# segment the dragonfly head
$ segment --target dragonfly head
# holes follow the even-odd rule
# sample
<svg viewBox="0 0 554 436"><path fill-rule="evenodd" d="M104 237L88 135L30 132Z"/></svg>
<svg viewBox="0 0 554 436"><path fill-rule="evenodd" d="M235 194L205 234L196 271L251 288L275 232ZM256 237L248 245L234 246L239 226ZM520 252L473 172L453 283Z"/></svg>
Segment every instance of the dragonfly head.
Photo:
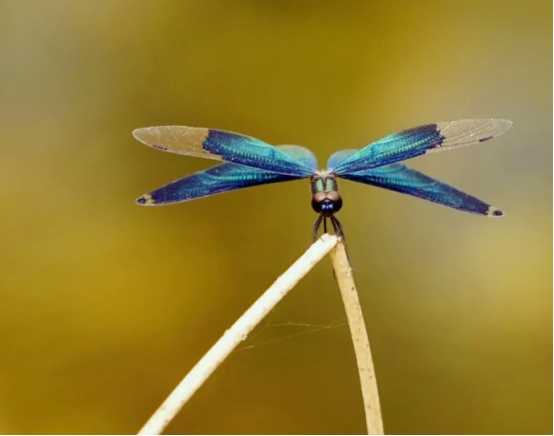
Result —
<svg viewBox="0 0 554 436"><path fill-rule="evenodd" d="M342 199L338 191L338 184L335 175L322 170L321 172L316 172L311 178L312 207L315 212L325 217L330 217L340 210L342 206Z"/></svg>

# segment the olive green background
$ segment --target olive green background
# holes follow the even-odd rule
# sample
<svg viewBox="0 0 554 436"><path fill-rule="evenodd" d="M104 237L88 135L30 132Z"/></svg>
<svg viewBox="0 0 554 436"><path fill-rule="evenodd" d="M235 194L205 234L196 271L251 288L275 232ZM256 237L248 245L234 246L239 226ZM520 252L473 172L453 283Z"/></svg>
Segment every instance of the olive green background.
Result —
<svg viewBox="0 0 554 436"><path fill-rule="evenodd" d="M489 143L409 161L412 166L497 206L507 213L502 219L486 219L388 191L344 181L340 185L345 206L338 216L345 228L373 351L387 433L552 433L552 3L546 0L304 1L107 1L12 0L0 2L0 262L0 433L135 433L170 391L225 330L309 246L314 219L307 180L248 189L170 207L146 208L134 205L135 197L214 163L151 150L133 139L130 132L137 127L174 124L219 128L248 134L272 144L297 143L313 149L322 164L338 148L359 148L392 132L422 124L466 118L504 117L515 121L511 131ZM354 356L339 293L328 259L323 259L199 391L166 431L170 433L362 433L365 426Z"/></svg>

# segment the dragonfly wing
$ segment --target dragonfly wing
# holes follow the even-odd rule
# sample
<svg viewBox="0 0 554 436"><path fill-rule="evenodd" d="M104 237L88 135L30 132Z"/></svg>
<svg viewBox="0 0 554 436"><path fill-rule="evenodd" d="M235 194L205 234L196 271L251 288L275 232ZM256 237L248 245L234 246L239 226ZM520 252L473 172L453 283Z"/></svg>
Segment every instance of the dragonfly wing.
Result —
<svg viewBox="0 0 554 436"><path fill-rule="evenodd" d="M305 177L313 174L313 170L298 159L272 146L252 137L235 133L220 130L179 126L159 126L137 129L133 131L134 137L145 144L157 149L184 155L224 161L287 175Z"/></svg>
<svg viewBox="0 0 554 436"><path fill-rule="evenodd" d="M307 168L311 171L310 176L317 170L317 160L314 154L307 148L296 145L281 145L276 148L286 153L299 162L303 166Z"/></svg>
<svg viewBox="0 0 554 436"><path fill-rule="evenodd" d="M412 158L428 153L460 147L489 140L507 131L512 125L511 121L499 119L469 119L425 125L401 131L387 136L359 150L355 153L347 157L341 162L334 162L336 166L333 171L338 175L343 175L348 173L357 172L390 164Z"/></svg>
<svg viewBox="0 0 554 436"><path fill-rule="evenodd" d="M137 199L137 203L143 205L164 205L192 200L208 196L254 186L289 181L296 180L302 177L286 175L241 165L224 163L208 169L177 180ZM305 166L314 166L314 172L317 165L315 157L311 151L302 147L285 145L277 147L289 155L304 161Z"/></svg>
<svg viewBox="0 0 554 436"><path fill-rule="evenodd" d="M175 181L137 199L137 203L144 205L164 205L192 200L217 194L254 186L294 180L298 179L298 177L281 174L249 167L230 163L224 163L193 174Z"/></svg>
<svg viewBox="0 0 554 436"><path fill-rule="evenodd" d="M327 166L328 171L333 172L337 166L355 153L359 151L358 149L345 149L336 152L328 159Z"/></svg>
<svg viewBox="0 0 554 436"><path fill-rule="evenodd" d="M503 216L503 212L495 207L420 172L409 168L401 164L393 164L360 172L341 175L342 178L391 190L427 200L459 210L491 217Z"/></svg>

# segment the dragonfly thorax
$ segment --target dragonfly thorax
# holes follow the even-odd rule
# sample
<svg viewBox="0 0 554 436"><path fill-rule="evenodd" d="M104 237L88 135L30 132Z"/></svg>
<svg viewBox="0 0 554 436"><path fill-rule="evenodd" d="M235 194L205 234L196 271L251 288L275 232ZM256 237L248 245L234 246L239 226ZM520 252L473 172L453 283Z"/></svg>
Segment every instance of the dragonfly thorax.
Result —
<svg viewBox="0 0 554 436"><path fill-rule="evenodd" d="M342 199L338 191L338 184L335 175L324 171L320 172L316 172L311 178L312 207L315 212L318 213L324 217L330 217L341 209L342 205Z"/></svg>

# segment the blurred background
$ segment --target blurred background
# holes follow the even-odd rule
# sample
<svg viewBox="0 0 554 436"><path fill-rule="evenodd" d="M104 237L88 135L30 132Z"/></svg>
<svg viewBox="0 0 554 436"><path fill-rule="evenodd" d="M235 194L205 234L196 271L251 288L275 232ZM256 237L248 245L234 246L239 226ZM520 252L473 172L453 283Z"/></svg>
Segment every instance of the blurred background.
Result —
<svg viewBox="0 0 554 436"><path fill-rule="evenodd" d="M374 355L386 433L552 433L552 3L545 0L387 1L117 1L5 0L0 2L0 199L3 205L0 221L0 297L0 433L135 433L211 345L309 245L314 219L307 180L257 187L169 207L145 208L135 205L134 198L213 163L152 150L133 139L130 132L137 127L174 124L217 128L245 133L272 144L293 143L308 146L323 163L336 149L361 147L395 131L431 122L493 117L515 121L508 134L485 144L411 160L410 165L497 206L507 213L503 219L486 219L399 194L345 181L340 184L345 206L338 216L345 228ZM362 433L365 429L356 363L338 288L328 259L324 259L194 396L166 431L172 433Z"/></svg>

